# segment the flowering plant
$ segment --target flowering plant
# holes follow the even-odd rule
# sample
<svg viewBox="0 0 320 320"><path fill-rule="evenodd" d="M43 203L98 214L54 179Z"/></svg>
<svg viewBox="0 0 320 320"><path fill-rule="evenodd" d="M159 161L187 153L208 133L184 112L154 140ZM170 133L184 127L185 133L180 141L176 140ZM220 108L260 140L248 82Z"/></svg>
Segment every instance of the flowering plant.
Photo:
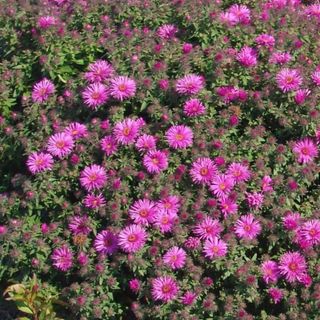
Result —
<svg viewBox="0 0 320 320"><path fill-rule="evenodd" d="M3 62L0 67L2 78L0 94L1 161L0 206L0 281L3 288L8 286L8 278L22 283L33 274L50 285L64 303L54 307L57 316L69 319L261 319L316 319L319 315L320 300L319 270L320 218L319 157L320 129L318 100L320 81L319 39L314 29L320 22L320 5L296 0L223 1L195 0L159 0L95 1L46 0L24 6L11 0L0 9L1 51Z"/></svg>

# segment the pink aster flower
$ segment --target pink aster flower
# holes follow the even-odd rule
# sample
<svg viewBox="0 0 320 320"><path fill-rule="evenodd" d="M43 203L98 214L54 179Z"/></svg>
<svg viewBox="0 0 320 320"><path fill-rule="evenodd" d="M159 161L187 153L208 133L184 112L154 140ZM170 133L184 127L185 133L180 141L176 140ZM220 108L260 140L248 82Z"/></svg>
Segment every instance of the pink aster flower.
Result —
<svg viewBox="0 0 320 320"><path fill-rule="evenodd" d="M223 213L225 219L229 215L237 213L238 209L238 206L234 200L229 198L223 198L219 200L219 203L222 214Z"/></svg>
<svg viewBox="0 0 320 320"><path fill-rule="evenodd" d="M227 26L232 27L238 24L238 18L233 13L227 12L222 12L221 14L220 12L219 18L220 22L227 25Z"/></svg>
<svg viewBox="0 0 320 320"><path fill-rule="evenodd" d="M300 214L296 212L297 213L289 212L286 216L282 218L284 228L291 231L292 230L294 230L298 228L300 224L302 219Z"/></svg>
<svg viewBox="0 0 320 320"><path fill-rule="evenodd" d="M93 194L88 194L84 199L84 203L85 207L92 209L96 209L106 205L106 201L103 195L101 193L97 195Z"/></svg>
<svg viewBox="0 0 320 320"><path fill-rule="evenodd" d="M261 188L263 192L269 192L273 191L273 186L272 188L273 181L271 177L267 175L263 177L261 183Z"/></svg>
<svg viewBox="0 0 320 320"><path fill-rule="evenodd" d="M108 230L104 230L97 234L97 235L94 242L94 247L97 252L104 254L110 255L117 251L118 247L118 237L114 234Z"/></svg>
<svg viewBox="0 0 320 320"><path fill-rule="evenodd" d="M156 209L155 202L148 199L141 199L134 202L129 209L129 214L130 218L135 222L133 223L144 225L148 225L153 222L155 213L156 213Z"/></svg>
<svg viewBox="0 0 320 320"><path fill-rule="evenodd" d="M320 71L317 71L317 70L313 72L311 76L311 78L313 82L316 86L320 86Z"/></svg>
<svg viewBox="0 0 320 320"><path fill-rule="evenodd" d="M108 79L113 76L114 72L114 69L110 63L104 60L98 60L88 65L88 70L90 70L85 73L85 79L91 83L102 82L107 79Z"/></svg>
<svg viewBox="0 0 320 320"><path fill-rule="evenodd" d="M268 48L272 48L275 44L275 39L272 35L266 34L261 34L255 38L255 41L258 45L267 47Z"/></svg>
<svg viewBox="0 0 320 320"><path fill-rule="evenodd" d="M104 104L105 104L108 99L108 95L107 88L104 84L100 83L94 83L85 88L86 89L82 92L82 96L86 105L92 109L96 109L100 106Z"/></svg>
<svg viewBox="0 0 320 320"><path fill-rule="evenodd" d="M261 272L264 280L266 284L272 283L276 283L279 277L279 273L278 266L276 262L271 260L266 260L268 261L264 261L261 266Z"/></svg>
<svg viewBox="0 0 320 320"><path fill-rule="evenodd" d="M180 79L177 80L176 85L176 90L179 94L183 94L187 95L192 94L196 94L201 91L204 87L204 78L200 76L193 74L189 74Z"/></svg>
<svg viewBox="0 0 320 320"><path fill-rule="evenodd" d="M256 192L252 192L254 193L246 193L246 200L250 208L257 209L261 208L263 204L264 196L262 193Z"/></svg>
<svg viewBox="0 0 320 320"><path fill-rule="evenodd" d="M269 59L269 63L273 64L277 64L282 65L288 63L292 58L291 54L287 52L273 52Z"/></svg>
<svg viewBox="0 0 320 320"><path fill-rule="evenodd" d="M141 282L137 279L131 279L129 282L129 286L131 291L136 294L140 291L141 286Z"/></svg>
<svg viewBox="0 0 320 320"><path fill-rule="evenodd" d="M186 101L183 106L183 111L186 116L191 117L196 117L205 114L206 109L204 105L199 99L193 98Z"/></svg>
<svg viewBox="0 0 320 320"><path fill-rule="evenodd" d="M44 79L36 83L33 87L32 94L32 98L33 102L42 103L46 101L55 91L55 87L53 83L49 80L45 78Z"/></svg>
<svg viewBox="0 0 320 320"><path fill-rule="evenodd" d="M51 27L52 26L56 25L56 18L52 16L41 16L40 18L39 16L37 23L39 28L43 29L47 29Z"/></svg>
<svg viewBox="0 0 320 320"><path fill-rule="evenodd" d="M133 224L126 227L122 230L120 232L118 237L119 239L119 245L123 251L127 252L128 253L133 253L139 251L144 245L147 239L148 235L145 230L144 228L139 225L138 225Z"/></svg>
<svg viewBox="0 0 320 320"><path fill-rule="evenodd" d="M114 136L117 143L124 145L129 145L134 143L139 134L139 129L140 129L138 121L130 118L125 118L124 120L115 124L113 131Z"/></svg>
<svg viewBox="0 0 320 320"><path fill-rule="evenodd" d="M69 247L65 246L62 246L62 247L54 249L52 255L51 254L51 258L53 261L53 266L62 271L67 271L72 267L73 261L73 254Z"/></svg>
<svg viewBox="0 0 320 320"><path fill-rule="evenodd" d="M295 94L294 99L296 103L296 104L300 105L304 103L307 98L311 93L312 92L308 89L300 89L295 92Z"/></svg>
<svg viewBox="0 0 320 320"><path fill-rule="evenodd" d="M167 303L168 302L172 300L177 296L179 289L177 282L171 277L169 276L164 276L156 278L152 282L152 287L151 291L152 297L155 301L159 300Z"/></svg>
<svg viewBox="0 0 320 320"><path fill-rule="evenodd" d="M132 79L126 76L118 76L111 80L110 84L110 88L109 91L111 96L117 100L124 101L122 100L128 99L135 96L136 90L136 82Z"/></svg>
<svg viewBox="0 0 320 320"><path fill-rule="evenodd" d="M81 186L85 188L86 190L90 192L95 189L100 189L104 187L107 179L107 175L105 169L101 166L93 164L94 165L86 166L85 169L81 172L80 179Z"/></svg>
<svg viewBox="0 0 320 320"><path fill-rule="evenodd" d="M218 258L226 256L227 252L227 243L217 237L212 237L214 238L205 240L203 251L203 252L205 256L206 257L212 260Z"/></svg>
<svg viewBox="0 0 320 320"><path fill-rule="evenodd" d="M317 145L309 138L304 138L304 139L297 141L294 145L292 150L296 155L298 158L298 162L304 164L314 161L312 160L318 156L318 152Z"/></svg>
<svg viewBox="0 0 320 320"><path fill-rule="evenodd" d="M47 148L48 152L52 154L54 156L56 156L61 159L62 158L70 154L71 153L74 146L74 141L71 135L70 135L66 133L62 132L60 133L54 134L54 135L50 137L47 144Z"/></svg>
<svg viewBox="0 0 320 320"><path fill-rule="evenodd" d="M173 214L177 214L181 205L180 202L181 202L179 197L174 195L171 195L167 196L158 201L157 201L156 205L158 210L163 210L168 212L169 213Z"/></svg>
<svg viewBox="0 0 320 320"><path fill-rule="evenodd" d="M187 306L191 305L195 302L197 298L197 294L191 291L186 291L188 292L185 292L181 298L181 301L183 305L187 305Z"/></svg>
<svg viewBox="0 0 320 320"><path fill-rule="evenodd" d="M68 227L74 235L80 235L78 234L88 235L91 231L90 222L90 218L89 220L88 216L84 215L85 216L74 216L70 218L69 222Z"/></svg>
<svg viewBox="0 0 320 320"><path fill-rule="evenodd" d="M135 144L135 147L141 152L148 152L148 151L156 149L156 143L157 139L154 136L146 134L142 134L137 140Z"/></svg>
<svg viewBox="0 0 320 320"><path fill-rule="evenodd" d="M202 157L204 158L199 158L194 162L193 163L190 172L191 177L193 182L197 184L210 184L215 176L217 172L217 168L213 161L209 158Z"/></svg>
<svg viewBox="0 0 320 320"><path fill-rule="evenodd" d="M167 169L168 165L168 158L165 152L157 150L150 150L143 158L143 164L146 169L149 173L153 173L157 174L166 169Z"/></svg>
<svg viewBox="0 0 320 320"><path fill-rule="evenodd" d="M226 174L232 177L235 181L237 183L245 181L247 181L250 179L251 175L250 171L247 165L245 165L238 163L232 162L228 167Z"/></svg>
<svg viewBox="0 0 320 320"><path fill-rule="evenodd" d="M279 303L282 299L284 295L283 290L280 289L275 287L273 287L268 289L268 293L272 299L275 304Z"/></svg>
<svg viewBox="0 0 320 320"><path fill-rule="evenodd" d="M193 236L189 237L188 237L184 243L185 248L191 250L193 250L199 248L201 244L201 240L197 237L191 237Z"/></svg>
<svg viewBox="0 0 320 320"><path fill-rule="evenodd" d="M178 31L178 30L175 25L169 24L165 24L161 26L160 26L157 31L157 35L162 39L167 40L169 40L175 37L175 35Z"/></svg>
<svg viewBox="0 0 320 320"><path fill-rule="evenodd" d="M186 260L186 253L183 249L176 246L174 246L166 252L167 253L163 256L163 260L164 264L168 266L174 270L176 269L180 269L184 267Z"/></svg>
<svg viewBox="0 0 320 320"><path fill-rule="evenodd" d="M243 5L233 4L227 11L227 12L235 16L237 20L237 23L244 25L246 25L250 24L251 16L251 12L249 8L245 5Z"/></svg>
<svg viewBox="0 0 320 320"><path fill-rule="evenodd" d="M166 233L171 231L178 217L177 214L172 213L167 211L168 210L157 210L156 215L155 213L153 225L158 229L159 229L161 233Z"/></svg>
<svg viewBox="0 0 320 320"><path fill-rule="evenodd" d="M280 274L285 277L286 280L291 283L298 281L300 281L301 277L305 275L307 272L307 264L304 257L298 252L288 252L284 254L280 257L279 267L280 273Z"/></svg>
<svg viewBox="0 0 320 320"><path fill-rule="evenodd" d="M254 239L260 234L262 229L260 224L259 222L255 220L254 216L252 214L248 214L248 215L241 216L237 221L235 227L235 233L239 238L252 240L253 239Z"/></svg>
<svg viewBox="0 0 320 320"><path fill-rule="evenodd" d="M75 140L79 139L88 135L88 133L87 129L85 125L77 122L72 122L74 123L71 123L65 128L64 133L69 134Z"/></svg>
<svg viewBox="0 0 320 320"><path fill-rule="evenodd" d="M320 220L318 219L314 219L306 222L301 226L301 236L307 241L313 245L317 245L320 244Z"/></svg>
<svg viewBox="0 0 320 320"><path fill-rule="evenodd" d="M206 217L193 228L193 233L199 237L199 238L204 240L208 239L212 239L219 236L223 229L219 221L219 220L206 216Z"/></svg>
<svg viewBox="0 0 320 320"><path fill-rule="evenodd" d="M107 135L109 136L106 136L100 140L100 146L101 148L107 156L111 156L113 154L117 152L118 148L116 139L111 135Z"/></svg>
<svg viewBox="0 0 320 320"><path fill-rule="evenodd" d="M256 52L253 48L246 46L242 48L238 54L237 52L236 59L242 66L247 67L252 67L256 65L257 65L257 56Z"/></svg>
<svg viewBox="0 0 320 320"><path fill-rule="evenodd" d="M224 198L228 196L228 195L232 190L235 184L235 182L234 178L228 175L225 175L221 174L219 175L215 175L215 176L212 181L210 187L210 189L213 193L215 195L219 198Z"/></svg>
<svg viewBox="0 0 320 320"><path fill-rule="evenodd" d="M302 226L299 226L299 227L295 229L293 233L294 233L293 242L299 245L300 248L303 249L303 250L312 248L312 242L311 242L303 235L302 230L303 232Z"/></svg>
<svg viewBox="0 0 320 320"><path fill-rule="evenodd" d="M284 92L293 91L298 90L302 83L303 79L300 74L298 70L294 69L285 68L281 70L280 70L276 76L276 79L278 87Z"/></svg>
<svg viewBox="0 0 320 320"><path fill-rule="evenodd" d="M174 149L184 149L188 147L192 146L193 140L193 134L192 130L188 127L183 125L176 125L178 126L173 126L169 128L165 135L167 140L170 147Z"/></svg>
<svg viewBox="0 0 320 320"><path fill-rule="evenodd" d="M34 153L30 154L26 163L28 168L32 174L34 174L52 169L54 162L53 158L52 158L51 154L40 152L32 152Z"/></svg>

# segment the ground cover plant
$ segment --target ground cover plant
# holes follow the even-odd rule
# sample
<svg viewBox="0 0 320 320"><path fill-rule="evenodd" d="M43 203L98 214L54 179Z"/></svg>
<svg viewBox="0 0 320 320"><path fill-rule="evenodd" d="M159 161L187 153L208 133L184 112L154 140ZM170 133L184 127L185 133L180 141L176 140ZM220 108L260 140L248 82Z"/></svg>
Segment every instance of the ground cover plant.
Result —
<svg viewBox="0 0 320 320"><path fill-rule="evenodd" d="M69 0L19 1L1 1L0 24L1 86L0 95L0 285L3 296L0 302L0 319L207 319L320 319L320 297L320 186L319 163L320 123L319 119L320 75L320 3L295 0L226 1L220 0L143 0L73 1Z"/></svg>

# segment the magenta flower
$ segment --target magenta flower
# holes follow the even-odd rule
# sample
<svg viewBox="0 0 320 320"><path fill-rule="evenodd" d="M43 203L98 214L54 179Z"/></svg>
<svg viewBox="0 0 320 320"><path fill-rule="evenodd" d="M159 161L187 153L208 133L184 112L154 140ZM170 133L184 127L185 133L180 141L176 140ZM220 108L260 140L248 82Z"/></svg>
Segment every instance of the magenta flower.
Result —
<svg viewBox="0 0 320 320"><path fill-rule="evenodd" d="M48 152L52 154L54 156L56 156L61 159L62 158L70 154L71 153L74 146L74 141L71 135L62 132L60 133L54 134L54 135L50 137L47 144L47 148Z"/></svg>
<svg viewBox="0 0 320 320"><path fill-rule="evenodd" d="M136 90L136 84L134 80L129 78L126 76L118 76L111 80L110 85L109 91L111 96L117 100L123 101L124 100L135 96Z"/></svg>
<svg viewBox="0 0 320 320"><path fill-rule="evenodd" d="M183 111L186 116L191 117L196 117L205 114L206 109L203 103L198 99L193 98L186 101L183 106Z"/></svg>
<svg viewBox="0 0 320 320"><path fill-rule="evenodd" d="M157 174L166 169L167 169L168 165L168 159L166 153L162 151L156 150L150 150L143 158L143 164L147 171L152 174L153 173Z"/></svg>
<svg viewBox="0 0 320 320"><path fill-rule="evenodd" d="M312 92L308 89L300 89L295 92L295 94L294 99L296 103L296 104L300 105L304 103L307 98L311 93Z"/></svg>
<svg viewBox="0 0 320 320"><path fill-rule="evenodd" d="M51 154L40 152L34 152L28 156L28 159L26 163L29 170L32 174L34 174L52 169L54 162L53 158Z"/></svg>
<svg viewBox="0 0 320 320"><path fill-rule="evenodd" d="M129 145L134 143L139 134L139 131L140 127L138 121L130 118L126 118L122 121L116 123L113 130L114 137L117 143L124 145Z"/></svg>
<svg viewBox="0 0 320 320"><path fill-rule="evenodd" d="M247 181L250 179L251 175L250 171L247 165L244 165L239 163L233 162L228 167L226 174L230 176L234 179L236 183Z"/></svg>
<svg viewBox="0 0 320 320"><path fill-rule="evenodd" d="M88 81L92 83L97 83L102 82L107 79L108 79L113 76L114 72L112 65L108 62L104 60L97 60L89 65L88 68L89 71L86 72L84 78Z"/></svg>
<svg viewBox="0 0 320 320"><path fill-rule="evenodd" d="M65 128L64 133L70 135L75 140L79 139L88 135L88 131L85 125L77 122L72 122L74 123L71 123Z"/></svg>
<svg viewBox="0 0 320 320"><path fill-rule="evenodd" d="M320 220L318 219L314 219L306 222L301 226L301 235L305 240L313 245L317 245L320 244Z"/></svg>
<svg viewBox="0 0 320 320"><path fill-rule="evenodd" d="M189 74L180 79L177 80L176 85L176 91L180 94L189 95L196 94L201 91L204 87L204 81L203 77L193 74Z"/></svg>
<svg viewBox="0 0 320 320"><path fill-rule="evenodd" d="M119 241L119 245L123 251L127 252L128 253L133 253L139 251L144 245L147 239L148 235L145 230L144 228L139 225L136 225L132 224L121 230L118 237Z"/></svg>
<svg viewBox="0 0 320 320"><path fill-rule="evenodd" d="M238 237L243 239L247 239L251 240L255 238L260 234L262 229L260 224L259 222L255 220L254 216L252 214L248 214L248 215L241 216L237 221L235 227L235 232Z"/></svg>
<svg viewBox="0 0 320 320"><path fill-rule="evenodd" d="M227 252L227 243L217 237L212 237L214 238L206 239L204 245L203 252L205 256L206 257L212 260L218 258L226 256Z"/></svg>
<svg viewBox="0 0 320 320"><path fill-rule="evenodd" d="M264 280L266 284L272 283L276 283L279 277L279 273L278 266L276 262L271 260L267 260L269 261L264 261L261 266L261 272Z"/></svg>
<svg viewBox="0 0 320 320"><path fill-rule="evenodd" d="M255 38L255 41L258 45L263 46L268 48L272 48L275 44L275 39L272 35L268 34L261 34Z"/></svg>
<svg viewBox="0 0 320 320"><path fill-rule="evenodd" d="M256 65L257 65L257 55L255 50L254 49L247 46L244 46L236 56L236 59L242 66L247 67L252 67Z"/></svg>
<svg viewBox="0 0 320 320"><path fill-rule="evenodd" d="M53 83L49 80L45 78L44 79L35 84L33 88L32 94L32 98L33 102L42 103L46 101L55 91L55 87Z"/></svg>
<svg viewBox="0 0 320 320"><path fill-rule="evenodd" d="M264 176L261 182L261 188L263 192L269 192L273 191L273 186L272 188L273 181L271 177L267 175L265 176Z"/></svg>
<svg viewBox="0 0 320 320"><path fill-rule="evenodd" d="M177 296L179 289L177 282L171 277L169 276L164 276L156 278L152 282L152 287L151 291L152 297L155 301L159 300L167 303L168 302L172 300Z"/></svg>
<svg viewBox="0 0 320 320"><path fill-rule="evenodd" d="M286 216L282 218L283 222L283 225L285 229L290 230L294 230L298 228L300 224L302 219L300 214L296 212L296 213L289 212Z"/></svg>
<svg viewBox="0 0 320 320"><path fill-rule="evenodd" d="M101 193L97 195L93 194L89 194L85 197L83 202L84 202L85 207L92 209L96 209L106 205L106 201L103 195Z"/></svg>
<svg viewBox="0 0 320 320"><path fill-rule="evenodd" d="M282 65L288 63L292 58L291 54L287 52L275 52L270 56L269 63L273 64L277 64Z"/></svg>
<svg viewBox="0 0 320 320"><path fill-rule="evenodd" d="M283 254L280 258L279 266L280 274L285 277L286 280L291 283L298 281L300 281L301 277L305 275L307 272L307 265L304 257L298 252L288 252L284 254Z"/></svg>
<svg viewBox="0 0 320 320"><path fill-rule="evenodd" d="M243 5L233 4L227 11L227 12L235 16L236 18L237 23L244 25L246 25L250 24L251 16L251 12L249 8L245 5Z"/></svg>
<svg viewBox="0 0 320 320"><path fill-rule="evenodd" d="M101 148L107 156L111 156L113 154L117 152L118 148L116 139L111 135L107 135L109 136L106 136L100 140L100 144Z"/></svg>
<svg viewBox="0 0 320 320"><path fill-rule="evenodd" d="M296 142L293 147L292 151L295 153L298 158L298 162L304 164L314 161L312 160L318 156L318 152L317 145L309 138L305 138L301 140Z"/></svg>
<svg viewBox="0 0 320 320"><path fill-rule="evenodd" d="M233 199L227 198L223 198L219 200L219 203L222 214L223 213L225 219L229 215L237 213L238 209L238 205L237 204Z"/></svg>
<svg viewBox="0 0 320 320"><path fill-rule="evenodd" d="M157 35L162 39L167 40L169 40L175 37L175 35L178 31L178 30L175 25L169 24L165 24L161 26L160 26L157 31Z"/></svg>
<svg viewBox="0 0 320 320"><path fill-rule="evenodd" d="M311 76L311 78L313 82L316 86L320 86L320 71L317 71L317 70L313 72Z"/></svg>
<svg viewBox="0 0 320 320"><path fill-rule="evenodd" d="M188 237L184 243L185 248L189 249L190 250L194 250L200 247L201 243L201 241L198 237L194 237L190 236L192 237Z"/></svg>
<svg viewBox="0 0 320 320"><path fill-rule="evenodd" d="M184 149L188 147L192 146L193 140L193 134L192 130L188 127L183 125L178 125L176 126L172 126L166 133L166 138L168 143L171 148L176 149Z"/></svg>
<svg viewBox="0 0 320 320"><path fill-rule="evenodd" d="M37 23L39 28L42 29L47 29L51 27L52 26L56 25L57 22L55 17L51 16L41 16L40 18L39 16Z"/></svg>
<svg viewBox="0 0 320 320"><path fill-rule="evenodd" d="M210 190L211 190L213 194L219 198L223 198L227 197L232 190L235 184L235 182L234 178L228 175L227 175L219 174L221 175L216 175L213 179L210 186Z"/></svg>
<svg viewBox="0 0 320 320"><path fill-rule="evenodd" d="M198 158L192 165L190 172L191 177L193 182L197 184L207 184L207 185L211 183L217 172L217 168L216 166L210 158L206 158L204 157L202 158Z"/></svg>
<svg viewBox="0 0 320 320"><path fill-rule="evenodd" d="M95 250L99 253L110 255L117 251L118 247L118 237L114 234L108 230L104 230L97 234L97 235L94 242L94 246Z"/></svg>
<svg viewBox="0 0 320 320"><path fill-rule="evenodd" d="M182 304L189 306L193 304L196 300L197 298L197 294L191 291L186 291L188 292L185 292L183 296L182 295L181 300Z"/></svg>
<svg viewBox="0 0 320 320"><path fill-rule="evenodd" d="M284 294L282 290L278 288L274 287L268 289L268 293L272 299L275 304L279 303L282 299Z"/></svg>
<svg viewBox="0 0 320 320"><path fill-rule="evenodd" d="M89 220L88 216L85 215L83 216L75 216L71 217L69 222L68 227L74 235L78 235L80 234L87 235L91 232L90 219Z"/></svg>
<svg viewBox="0 0 320 320"><path fill-rule="evenodd" d="M148 199L142 199L135 201L129 210L129 214L130 218L135 222L133 223L144 225L148 225L153 222L155 213L156 213L156 209L155 202L152 201Z"/></svg>
<svg viewBox="0 0 320 320"><path fill-rule="evenodd" d="M163 210L168 212L169 213L173 214L177 214L181 205L180 203L180 199L178 196L172 195L168 195L170 196L167 196L158 201L157 201L156 205L158 210Z"/></svg>
<svg viewBox="0 0 320 320"><path fill-rule="evenodd" d="M209 239L213 240L212 239L219 236L223 229L223 228L218 220L207 216L193 228L193 233L199 237L199 238L204 240Z"/></svg>
<svg viewBox="0 0 320 320"><path fill-rule="evenodd" d="M166 252L166 253L163 257L163 263L168 266L174 270L176 269L180 269L184 267L186 260L186 253L183 249L176 246L174 246Z"/></svg>
<svg viewBox="0 0 320 320"><path fill-rule="evenodd" d="M252 192L254 193L246 193L246 200L250 208L257 209L261 208L263 203L264 197L265 196L261 193L257 192Z"/></svg>
<svg viewBox="0 0 320 320"><path fill-rule="evenodd" d="M156 143L157 139L154 136L146 134L142 134L137 140L135 144L135 147L141 152L148 152L148 151L156 149Z"/></svg>
<svg viewBox="0 0 320 320"><path fill-rule="evenodd" d="M108 95L107 88L104 84L100 83L94 83L85 88L86 89L82 92L82 96L85 104L92 109L96 109L100 106L104 104L105 104L108 99Z"/></svg>
<svg viewBox="0 0 320 320"><path fill-rule="evenodd" d="M167 211L168 210L157 210L157 211L154 217L154 223L153 223L156 228L160 230L161 233L166 233L171 231L177 218L177 214L172 213Z"/></svg>
<svg viewBox="0 0 320 320"><path fill-rule="evenodd" d="M105 169L101 166L93 164L94 165L86 166L85 169L81 172L80 179L81 186L85 188L86 190L90 192L95 189L100 189L104 187L107 179L107 175Z"/></svg>
<svg viewBox="0 0 320 320"><path fill-rule="evenodd" d="M140 290L141 286L141 282L137 279L132 279L129 281L129 285L130 289L132 292L137 294Z"/></svg>
<svg viewBox="0 0 320 320"><path fill-rule="evenodd" d="M302 83L303 79L300 74L298 70L294 69L284 68L276 75L276 79L278 87L284 92L286 92L298 90Z"/></svg>
<svg viewBox="0 0 320 320"><path fill-rule="evenodd" d="M53 261L53 266L62 271L67 271L72 267L73 261L73 254L69 247L65 246L62 246L62 247L54 249L52 255L51 254L51 258Z"/></svg>

